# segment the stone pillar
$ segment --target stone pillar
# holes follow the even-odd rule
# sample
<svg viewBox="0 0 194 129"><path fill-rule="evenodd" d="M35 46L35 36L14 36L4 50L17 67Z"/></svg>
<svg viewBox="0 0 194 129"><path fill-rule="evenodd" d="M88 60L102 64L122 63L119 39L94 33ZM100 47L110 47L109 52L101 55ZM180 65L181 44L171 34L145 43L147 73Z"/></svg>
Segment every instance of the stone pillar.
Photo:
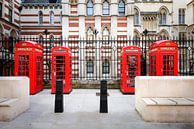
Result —
<svg viewBox="0 0 194 129"><path fill-rule="evenodd" d="M95 28L98 32L97 37L98 40L100 36L101 37L102 32L101 29L101 16L96 16L95 19ZM97 61L95 65L95 66L94 72L95 70L94 74L98 77L101 76L101 72L100 72L102 67L101 66L99 61ZM97 52L96 56L96 60L100 60L101 56L100 58L100 47L99 49L100 45L99 43L95 43L97 48L96 51Z"/></svg>
<svg viewBox="0 0 194 129"><path fill-rule="evenodd" d="M111 0L110 7L110 15L113 16L118 16L118 0Z"/></svg>
<svg viewBox="0 0 194 129"><path fill-rule="evenodd" d="M63 39L66 38L68 38L69 34L69 21L70 9L69 0L62 0L62 35Z"/></svg>
<svg viewBox="0 0 194 129"><path fill-rule="evenodd" d="M63 16L62 19L62 35L63 39L66 38L68 38L69 34L69 20L68 16Z"/></svg>
<svg viewBox="0 0 194 129"><path fill-rule="evenodd" d="M111 22L111 28L110 32L112 37L117 38L117 23L118 9L118 0L111 0L110 7Z"/></svg>
<svg viewBox="0 0 194 129"><path fill-rule="evenodd" d="M127 34L128 38L131 37L133 37L134 25L133 21L134 21L133 17L134 19L134 1L132 0L127 0L126 2L126 6L125 10L126 8L125 12L126 10L127 22Z"/></svg>
<svg viewBox="0 0 194 129"><path fill-rule="evenodd" d="M86 37L86 33L85 22L85 16L79 16L79 35L81 38L85 38Z"/></svg>
<svg viewBox="0 0 194 129"><path fill-rule="evenodd" d="M96 16L95 19L95 29L98 31L97 38L100 37L102 37L101 22L101 16Z"/></svg>
<svg viewBox="0 0 194 129"><path fill-rule="evenodd" d="M85 66L86 66L84 61L83 61L85 57L84 54L84 49L85 51L84 46L85 48L84 44L86 43L82 42L79 42L79 49L80 47L79 52L79 59L80 57L79 64L79 77L81 77L85 76ZM79 16L79 35L81 39L86 38L86 32L85 29L86 31L85 24L85 16Z"/></svg>
<svg viewBox="0 0 194 129"><path fill-rule="evenodd" d="M95 0L94 7L94 16L101 16L102 14L102 0Z"/></svg>
<svg viewBox="0 0 194 129"><path fill-rule="evenodd" d="M78 16L85 16L86 14L86 6L87 2L86 4L87 0L79 0L78 3L77 8L78 8L77 12L78 10Z"/></svg>
<svg viewBox="0 0 194 129"><path fill-rule="evenodd" d="M112 37L117 38L117 16L111 16L111 28L110 32Z"/></svg>
<svg viewBox="0 0 194 129"><path fill-rule="evenodd" d="M66 16L70 15L70 9L69 0L62 0L62 14L64 15L68 15Z"/></svg>

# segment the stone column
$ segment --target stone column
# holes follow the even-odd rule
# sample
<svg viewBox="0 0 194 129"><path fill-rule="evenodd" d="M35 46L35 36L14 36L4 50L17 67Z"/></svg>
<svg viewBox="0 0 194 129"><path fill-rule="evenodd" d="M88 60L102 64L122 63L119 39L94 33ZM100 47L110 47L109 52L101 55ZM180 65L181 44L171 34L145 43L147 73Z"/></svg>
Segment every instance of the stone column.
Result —
<svg viewBox="0 0 194 129"><path fill-rule="evenodd" d="M94 7L94 16L101 16L102 14L102 0L95 0Z"/></svg>
<svg viewBox="0 0 194 129"><path fill-rule="evenodd" d="M126 6L125 10L126 8L125 12L126 10L127 22L127 36L129 37L133 37L134 25L133 21L134 21L133 17L134 19L134 1L132 0L127 0L126 2Z"/></svg>
<svg viewBox="0 0 194 129"><path fill-rule="evenodd" d="M110 7L111 22L111 28L110 32L112 37L117 38L117 23L118 9L118 1L116 0L111 0Z"/></svg>
<svg viewBox="0 0 194 129"><path fill-rule="evenodd" d="M69 34L69 21L70 9L69 0L62 0L62 35L63 39L66 38L68 38Z"/></svg>

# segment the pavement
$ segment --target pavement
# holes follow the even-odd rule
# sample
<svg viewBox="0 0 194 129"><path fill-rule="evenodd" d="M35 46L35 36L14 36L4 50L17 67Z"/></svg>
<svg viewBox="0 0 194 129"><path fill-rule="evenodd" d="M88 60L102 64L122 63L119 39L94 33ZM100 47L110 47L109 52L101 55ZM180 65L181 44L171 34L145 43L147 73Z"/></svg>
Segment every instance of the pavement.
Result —
<svg viewBox="0 0 194 129"><path fill-rule="evenodd" d="M25 112L12 121L10 122L0 122L0 129L194 129L194 123L160 123L144 122L138 114L135 109L135 95L125 95L121 94L119 90L108 90L109 95L108 98L108 113L99 113L99 109L100 97L95 95L100 90L82 89L73 90L70 95L64 95L64 113L54 113L54 103L55 95L50 94L50 90L45 90L37 94L30 97L30 109Z"/></svg>

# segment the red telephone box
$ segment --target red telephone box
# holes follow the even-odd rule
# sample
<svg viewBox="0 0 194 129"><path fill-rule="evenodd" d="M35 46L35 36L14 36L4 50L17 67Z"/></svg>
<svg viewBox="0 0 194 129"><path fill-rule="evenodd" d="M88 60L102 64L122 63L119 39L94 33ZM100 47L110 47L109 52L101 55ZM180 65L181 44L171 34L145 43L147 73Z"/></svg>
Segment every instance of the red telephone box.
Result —
<svg viewBox="0 0 194 129"><path fill-rule="evenodd" d="M56 87L55 89L56 85L55 87L56 80L63 80L63 93L70 93L72 89L71 82L71 50L69 48L65 47L53 47L52 50L52 80L51 78L52 84L52 88L51 93L55 93L56 91Z"/></svg>
<svg viewBox="0 0 194 129"><path fill-rule="evenodd" d="M30 93L31 95L43 90L43 47L39 44L35 42L27 41L20 41L22 42L18 42L15 47L15 57L14 55L15 61L15 65L14 72L15 76L28 76L30 79Z"/></svg>
<svg viewBox="0 0 194 129"><path fill-rule="evenodd" d="M164 41L159 41L154 43L150 45L150 76L177 76L178 74L178 46L175 42L168 40L162 40Z"/></svg>
<svg viewBox="0 0 194 129"><path fill-rule="evenodd" d="M140 76L141 72L140 60L141 52L140 48L136 46L126 46L128 47L123 47L121 53L121 78L120 89L122 93L134 93L135 91L135 78L136 76Z"/></svg>

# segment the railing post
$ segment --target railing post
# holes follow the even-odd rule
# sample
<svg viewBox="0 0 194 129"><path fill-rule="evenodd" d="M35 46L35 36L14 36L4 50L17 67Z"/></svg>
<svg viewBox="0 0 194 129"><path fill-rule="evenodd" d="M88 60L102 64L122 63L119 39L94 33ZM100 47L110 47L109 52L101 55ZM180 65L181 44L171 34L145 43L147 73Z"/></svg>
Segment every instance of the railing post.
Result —
<svg viewBox="0 0 194 129"><path fill-rule="evenodd" d="M101 82L100 97L100 113L108 113L108 104L107 95L108 97L107 90L107 81L106 80L102 80Z"/></svg>
<svg viewBox="0 0 194 129"><path fill-rule="evenodd" d="M63 111L63 80L56 80L56 87L55 102L55 113L62 113Z"/></svg>

